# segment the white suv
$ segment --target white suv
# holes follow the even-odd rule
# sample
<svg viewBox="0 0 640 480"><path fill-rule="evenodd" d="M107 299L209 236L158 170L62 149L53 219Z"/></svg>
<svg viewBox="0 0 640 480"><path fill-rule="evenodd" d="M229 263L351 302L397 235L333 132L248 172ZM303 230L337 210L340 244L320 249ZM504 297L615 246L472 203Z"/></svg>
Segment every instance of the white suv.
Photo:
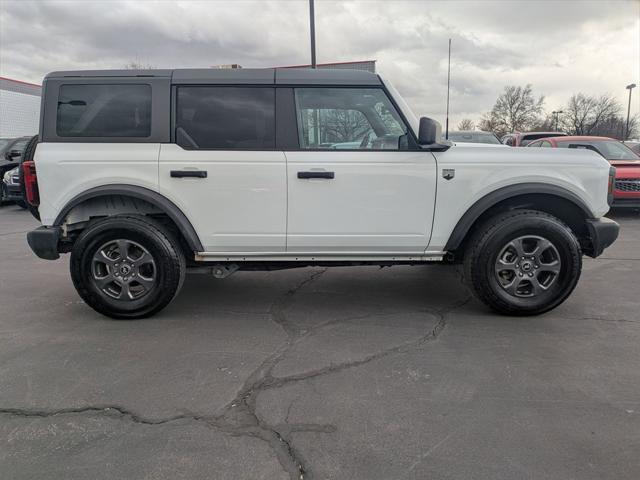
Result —
<svg viewBox="0 0 640 480"><path fill-rule="evenodd" d="M537 314L553 308L567 298L579 279L583 253L596 257L617 238L618 224L602 217L608 211L613 177L609 164L594 152L571 150L476 148L442 142L437 123L427 118L417 119L396 91L377 75L362 71L285 69L228 70L189 69L175 70L53 72L44 79L40 133L28 147L21 177L31 211L41 219L43 226L27 234L30 246L40 258L57 259L62 252L71 252L71 276L81 298L97 311L115 318L137 318L154 314L173 300L190 268L207 269L220 278L239 270L316 266L419 264L430 262L464 263L466 277L478 297L498 312L517 315Z"/></svg>

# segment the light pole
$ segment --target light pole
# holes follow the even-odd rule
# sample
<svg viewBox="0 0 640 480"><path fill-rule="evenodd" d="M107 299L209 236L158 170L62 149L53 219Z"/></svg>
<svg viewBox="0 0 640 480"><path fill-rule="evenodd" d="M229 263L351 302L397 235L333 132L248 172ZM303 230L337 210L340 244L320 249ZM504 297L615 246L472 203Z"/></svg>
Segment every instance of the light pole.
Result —
<svg viewBox="0 0 640 480"><path fill-rule="evenodd" d="M309 0L310 27L311 51L311 68L316 69L316 56L315 33L315 23L314 4L314 0Z"/></svg>
<svg viewBox="0 0 640 480"><path fill-rule="evenodd" d="M624 87L629 90L628 110L627 114L626 127L626 134L624 137L625 140L628 140L629 132L630 109L631 103L631 97L632 89L636 87L636 84L631 84Z"/></svg>
<svg viewBox="0 0 640 480"><path fill-rule="evenodd" d="M552 114L553 115L555 116L555 131L559 131L558 130L559 114L561 114L564 112L560 110L561 111L553 111Z"/></svg>

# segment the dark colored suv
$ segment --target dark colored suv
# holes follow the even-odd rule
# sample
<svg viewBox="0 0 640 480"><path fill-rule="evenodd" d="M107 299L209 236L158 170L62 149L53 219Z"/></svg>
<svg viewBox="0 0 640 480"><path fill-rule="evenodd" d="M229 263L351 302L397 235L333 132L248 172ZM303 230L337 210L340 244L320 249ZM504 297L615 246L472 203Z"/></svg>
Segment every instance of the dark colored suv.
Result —
<svg viewBox="0 0 640 480"><path fill-rule="evenodd" d="M0 200L0 206L6 202L17 200L17 197L9 195L9 193L3 180L7 172L19 166L22 155L27 144L31 137L19 137L15 138L4 138L0 139L0 183L1 187Z"/></svg>

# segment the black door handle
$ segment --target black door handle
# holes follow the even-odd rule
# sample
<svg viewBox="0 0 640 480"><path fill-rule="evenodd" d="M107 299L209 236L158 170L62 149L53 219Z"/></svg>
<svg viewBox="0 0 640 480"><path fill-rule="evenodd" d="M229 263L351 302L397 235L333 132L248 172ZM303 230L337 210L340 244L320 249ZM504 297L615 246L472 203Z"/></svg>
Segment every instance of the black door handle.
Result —
<svg viewBox="0 0 640 480"><path fill-rule="evenodd" d="M310 179L314 178L325 179L334 179L335 175L334 172L328 171L302 171L297 173L297 177L300 179Z"/></svg>
<svg viewBox="0 0 640 480"><path fill-rule="evenodd" d="M197 170L172 170L169 175L173 178L182 178L186 177L199 178L207 178L207 171Z"/></svg>

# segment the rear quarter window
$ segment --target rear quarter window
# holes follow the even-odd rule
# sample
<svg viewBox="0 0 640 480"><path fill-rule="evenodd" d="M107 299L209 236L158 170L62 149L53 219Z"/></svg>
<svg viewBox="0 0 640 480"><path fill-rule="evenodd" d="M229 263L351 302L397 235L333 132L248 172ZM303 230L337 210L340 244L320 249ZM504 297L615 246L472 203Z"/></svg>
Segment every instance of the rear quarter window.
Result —
<svg viewBox="0 0 640 480"><path fill-rule="evenodd" d="M87 84L60 85L57 107L56 128L57 135L61 137L148 137L151 133L151 86L144 84Z"/></svg>

